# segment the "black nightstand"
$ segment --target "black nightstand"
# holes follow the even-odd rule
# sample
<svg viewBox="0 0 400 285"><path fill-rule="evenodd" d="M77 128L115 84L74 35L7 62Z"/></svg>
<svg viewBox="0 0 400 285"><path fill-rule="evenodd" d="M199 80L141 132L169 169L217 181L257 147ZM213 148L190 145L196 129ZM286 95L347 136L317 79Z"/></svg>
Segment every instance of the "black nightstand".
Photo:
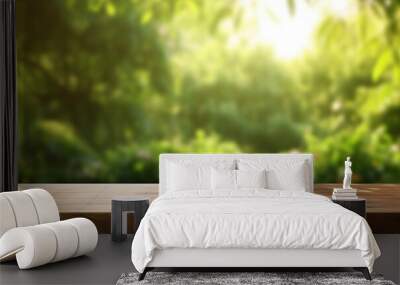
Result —
<svg viewBox="0 0 400 285"><path fill-rule="evenodd" d="M360 198L356 200L331 200L335 203L340 205L345 208L354 212L358 214L364 218L366 218L366 200L361 198Z"/></svg>

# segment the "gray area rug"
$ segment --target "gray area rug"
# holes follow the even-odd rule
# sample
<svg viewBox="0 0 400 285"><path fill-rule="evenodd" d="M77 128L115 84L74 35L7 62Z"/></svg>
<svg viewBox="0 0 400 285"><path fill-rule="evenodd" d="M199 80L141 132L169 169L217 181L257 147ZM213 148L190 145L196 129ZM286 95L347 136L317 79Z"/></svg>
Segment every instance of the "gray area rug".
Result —
<svg viewBox="0 0 400 285"><path fill-rule="evenodd" d="M211 284L215 285L248 284L263 284L272 285L280 284L284 285L301 284L323 284L332 285L341 284L396 285L392 281L384 280L382 276L377 275L373 275L373 281L366 280L360 272L320 272L316 273L308 272L222 272L148 272L144 280L138 282L138 273L134 273L122 274L116 285L132 285L141 284L139 285L154 284L160 285L167 284L177 285L190 284Z"/></svg>

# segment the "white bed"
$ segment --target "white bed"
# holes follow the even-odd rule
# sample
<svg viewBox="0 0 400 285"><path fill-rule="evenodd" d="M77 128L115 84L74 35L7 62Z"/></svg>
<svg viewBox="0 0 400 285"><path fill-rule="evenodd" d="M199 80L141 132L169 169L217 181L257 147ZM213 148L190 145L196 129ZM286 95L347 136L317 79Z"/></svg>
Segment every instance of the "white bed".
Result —
<svg viewBox="0 0 400 285"><path fill-rule="evenodd" d="M143 279L147 270L157 267L307 267L353 267L362 270L366 278L370 278L369 273L372 269L373 262L381 254L369 227L363 218L333 203L329 199L313 193L313 158L311 154L161 154L159 164L160 196L154 201L140 225L132 245L132 261L137 270L142 273L139 279ZM174 175L169 168L175 165L182 165L188 168L194 164L201 169L210 165L215 168L222 168L227 173L232 170L236 170L251 174L265 167L269 169L266 189L255 188L215 189L215 182L212 190L205 189L209 186L200 185L198 189L185 189L185 178L187 183L194 179L205 180L200 172L199 177L192 177L182 168L183 175ZM239 183L239 172L235 172L237 176L235 182Z"/></svg>

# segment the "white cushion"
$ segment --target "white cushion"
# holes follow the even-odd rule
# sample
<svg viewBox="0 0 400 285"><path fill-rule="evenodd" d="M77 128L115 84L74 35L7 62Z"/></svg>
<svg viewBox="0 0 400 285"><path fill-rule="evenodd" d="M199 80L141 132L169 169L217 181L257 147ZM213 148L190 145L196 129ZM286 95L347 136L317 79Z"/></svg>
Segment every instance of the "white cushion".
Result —
<svg viewBox="0 0 400 285"><path fill-rule="evenodd" d="M209 167L186 166L173 163L170 163L169 168L168 191L178 191L206 189L211 189L211 184L210 174L211 168Z"/></svg>
<svg viewBox="0 0 400 285"><path fill-rule="evenodd" d="M197 190L212 190L211 179L211 168L220 169L235 169L235 161L231 160L217 160L213 161L203 160L172 160L167 162L167 191L174 191Z"/></svg>
<svg viewBox="0 0 400 285"><path fill-rule="evenodd" d="M236 170L212 169L211 173L212 181L212 189L215 191L223 190L227 191L227 190L231 191L238 190L244 188L267 188L267 183L266 170Z"/></svg>
<svg viewBox="0 0 400 285"><path fill-rule="evenodd" d="M264 169L260 170L238 170L236 171L237 179L237 188L267 188L267 171Z"/></svg>
<svg viewBox="0 0 400 285"><path fill-rule="evenodd" d="M42 265L51 262L55 255L57 250L57 241L55 236L50 229L42 225L35 225L37 226L19 227L9 230L0 238L0 260L7 259L12 256L16 255L17 262L20 269L26 269Z"/></svg>
<svg viewBox="0 0 400 285"><path fill-rule="evenodd" d="M31 226L33 225L52 222L59 221L59 215L58 208L52 196L46 191L42 189L28 189L30 190L5 192L0 193L0 211L2 219L0 221L0 237L8 230L15 227Z"/></svg>
<svg viewBox="0 0 400 285"><path fill-rule="evenodd" d="M29 195L25 194L24 192L18 191L14 191L10 192L4 192L0 194L7 199L10 204L12 209L15 216L16 225L19 227L35 225L39 223L38 216L34 205L32 200Z"/></svg>
<svg viewBox="0 0 400 285"><path fill-rule="evenodd" d="M38 222L39 224L55 222L60 220L58 208L53 198L50 193L42 189L30 189L21 192L28 195L29 195L33 202L38 216L39 221Z"/></svg>
<svg viewBox="0 0 400 285"><path fill-rule="evenodd" d="M212 190L235 190L237 185L236 180L236 170L224 169L218 169L212 168L211 175L212 186Z"/></svg>
<svg viewBox="0 0 400 285"><path fill-rule="evenodd" d="M98 235L96 227L91 221L85 218L73 218L63 221L66 223L68 223L73 226L78 234L79 240L78 247L74 255L74 257L82 255L92 251L96 248L98 240Z"/></svg>
<svg viewBox="0 0 400 285"><path fill-rule="evenodd" d="M79 238L77 231L74 230L68 222L64 221L62 222L58 222L43 224L44 227L48 227L52 232L55 236L57 241L57 249L55 255L51 261L55 262L69 258L74 256L78 249Z"/></svg>
<svg viewBox="0 0 400 285"><path fill-rule="evenodd" d="M301 159L297 160L291 159L278 159L274 160L256 159L238 159L238 170L267 170L267 188L274 190L302 191L306 191L309 185L306 185L311 182L309 182L306 177L308 177L306 161Z"/></svg>
<svg viewBox="0 0 400 285"><path fill-rule="evenodd" d="M0 196L0 237L7 231L17 226L13 210L8 199L7 199L1 195Z"/></svg>

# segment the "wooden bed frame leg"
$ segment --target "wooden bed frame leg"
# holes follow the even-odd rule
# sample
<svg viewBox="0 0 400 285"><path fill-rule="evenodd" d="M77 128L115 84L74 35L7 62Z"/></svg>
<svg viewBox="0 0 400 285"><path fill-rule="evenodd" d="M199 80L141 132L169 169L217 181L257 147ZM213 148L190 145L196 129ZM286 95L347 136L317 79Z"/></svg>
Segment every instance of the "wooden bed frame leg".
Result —
<svg viewBox="0 0 400 285"><path fill-rule="evenodd" d="M362 272L366 280L372 280L371 276L367 267L357 267L353 269L356 269L354 270L360 271Z"/></svg>
<svg viewBox="0 0 400 285"><path fill-rule="evenodd" d="M138 281L142 281L145 277L146 274L148 270L147 267L146 267L143 272L139 274Z"/></svg>

